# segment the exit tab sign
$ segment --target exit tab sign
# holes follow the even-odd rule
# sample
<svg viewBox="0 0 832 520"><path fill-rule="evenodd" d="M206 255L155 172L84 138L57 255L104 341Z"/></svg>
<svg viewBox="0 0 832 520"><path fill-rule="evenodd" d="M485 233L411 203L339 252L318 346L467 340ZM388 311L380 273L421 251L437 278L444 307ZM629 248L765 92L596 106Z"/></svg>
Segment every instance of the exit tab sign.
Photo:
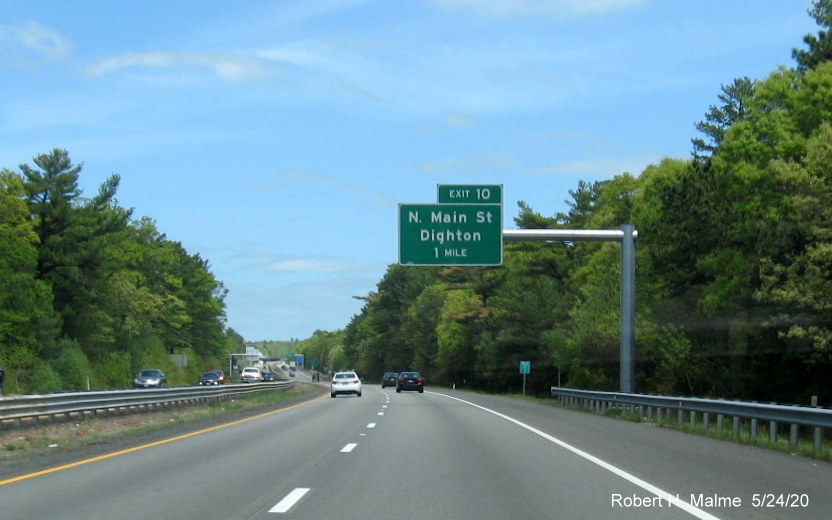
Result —
<svg viewBox="0 0 832 520"><path fill-rule="evenodd" d="M502 185L437 185L437 203L450 203L463 204L467 203L476 204L502 204Z"/></svg>

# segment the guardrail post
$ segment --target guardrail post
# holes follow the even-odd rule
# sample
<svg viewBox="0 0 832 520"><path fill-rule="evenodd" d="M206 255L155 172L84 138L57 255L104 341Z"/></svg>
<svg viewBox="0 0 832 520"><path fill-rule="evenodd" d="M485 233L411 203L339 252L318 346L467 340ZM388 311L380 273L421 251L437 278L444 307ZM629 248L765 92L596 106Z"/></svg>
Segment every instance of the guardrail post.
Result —
<svg viewBox="0 0 832 520"><path fill-rule="evenodd" d="M813 448L815 452L821 451L822 447L823 433L823 429L820 427L815 427L813 437Z"/></svg>
<svg viewBox="0 0 832 520"><path fill-rule="evenodd" d="M750 432L751 438L756 439L758 435L758 419L754 418L752 418L750 422Z"/></svg>
<svg viewBox="0 0 832 520"><path fill-rule="evenodd" d="M740 417L738 416L734 416L733 419L732 432L732 436L736 438L740 437L739 436L740 430Z"/></svg>
<svg viewBox="0 0 832 520"><path fill-rule="evenodd" d="M776 421L769 421L769 439L771 443L776 443L778 438L778 425Z"/></svg>
<svg viewBox="0 0 832 520"><path fill-rule="evenodd" d="M790 439L789 443L791 447L797 446L799 438L799 425L793 422L790 426Z"/></svg>
<svg viewBox="0 0 832 520"><path fill-rule="evenodd" d="M712 415L708 412L704 412L703 415L703 424L705 429L708 429L710 425L710 415Z"/></svg>

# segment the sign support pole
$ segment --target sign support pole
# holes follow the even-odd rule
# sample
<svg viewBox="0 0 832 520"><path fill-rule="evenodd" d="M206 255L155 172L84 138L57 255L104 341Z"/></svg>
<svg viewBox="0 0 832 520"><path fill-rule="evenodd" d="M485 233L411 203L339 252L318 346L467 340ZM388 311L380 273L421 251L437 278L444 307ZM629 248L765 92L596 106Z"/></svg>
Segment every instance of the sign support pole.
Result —
<svg viewBox="0 0 832 520"><path fill-rule="evenodd" d="M637 232L633 224L623 224L620 230L587 230L539 229L503 230L503 241L512 241L536 240L543 241L614 241L621 242L621 295L620 310L621 316L620 359L620 392L625 393L635 393L634 373L635 357L635 243Z"/></svg>

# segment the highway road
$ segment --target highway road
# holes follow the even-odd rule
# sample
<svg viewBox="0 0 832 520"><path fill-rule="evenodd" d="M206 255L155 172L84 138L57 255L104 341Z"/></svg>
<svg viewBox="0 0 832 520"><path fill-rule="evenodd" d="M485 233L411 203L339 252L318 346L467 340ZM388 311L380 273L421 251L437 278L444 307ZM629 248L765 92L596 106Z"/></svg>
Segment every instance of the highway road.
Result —
<svg viewBox="0 0 832 520"><path fill-rule="evenodd" d="M111 452L33 474L7 475L0 480L0 518L9 520L112 519L256 519L260 520L401 518L416 519L744 519L832 519L832 465L654 427L572 411L523 400L430 388L423 394L401 393L366 384L362 396L324 397L205 430Z"/></svg>

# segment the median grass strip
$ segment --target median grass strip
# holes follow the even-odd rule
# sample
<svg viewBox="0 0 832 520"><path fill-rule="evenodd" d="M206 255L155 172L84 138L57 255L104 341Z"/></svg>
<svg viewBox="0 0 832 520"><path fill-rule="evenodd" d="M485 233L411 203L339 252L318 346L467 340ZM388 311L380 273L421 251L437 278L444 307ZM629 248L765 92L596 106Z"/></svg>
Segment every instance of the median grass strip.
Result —
<svg viewBox="0 0 832 520"><path fill-rule="evenodd" d="M118 416L87 418L79 420L0 430L0 462L57 450L66 450L89 444L102 443L113 438L162 430L207 419L290 404L321 392L318 386L297 383L293 389L261 392L242 395L233 399L188 407Z"/></svg>

